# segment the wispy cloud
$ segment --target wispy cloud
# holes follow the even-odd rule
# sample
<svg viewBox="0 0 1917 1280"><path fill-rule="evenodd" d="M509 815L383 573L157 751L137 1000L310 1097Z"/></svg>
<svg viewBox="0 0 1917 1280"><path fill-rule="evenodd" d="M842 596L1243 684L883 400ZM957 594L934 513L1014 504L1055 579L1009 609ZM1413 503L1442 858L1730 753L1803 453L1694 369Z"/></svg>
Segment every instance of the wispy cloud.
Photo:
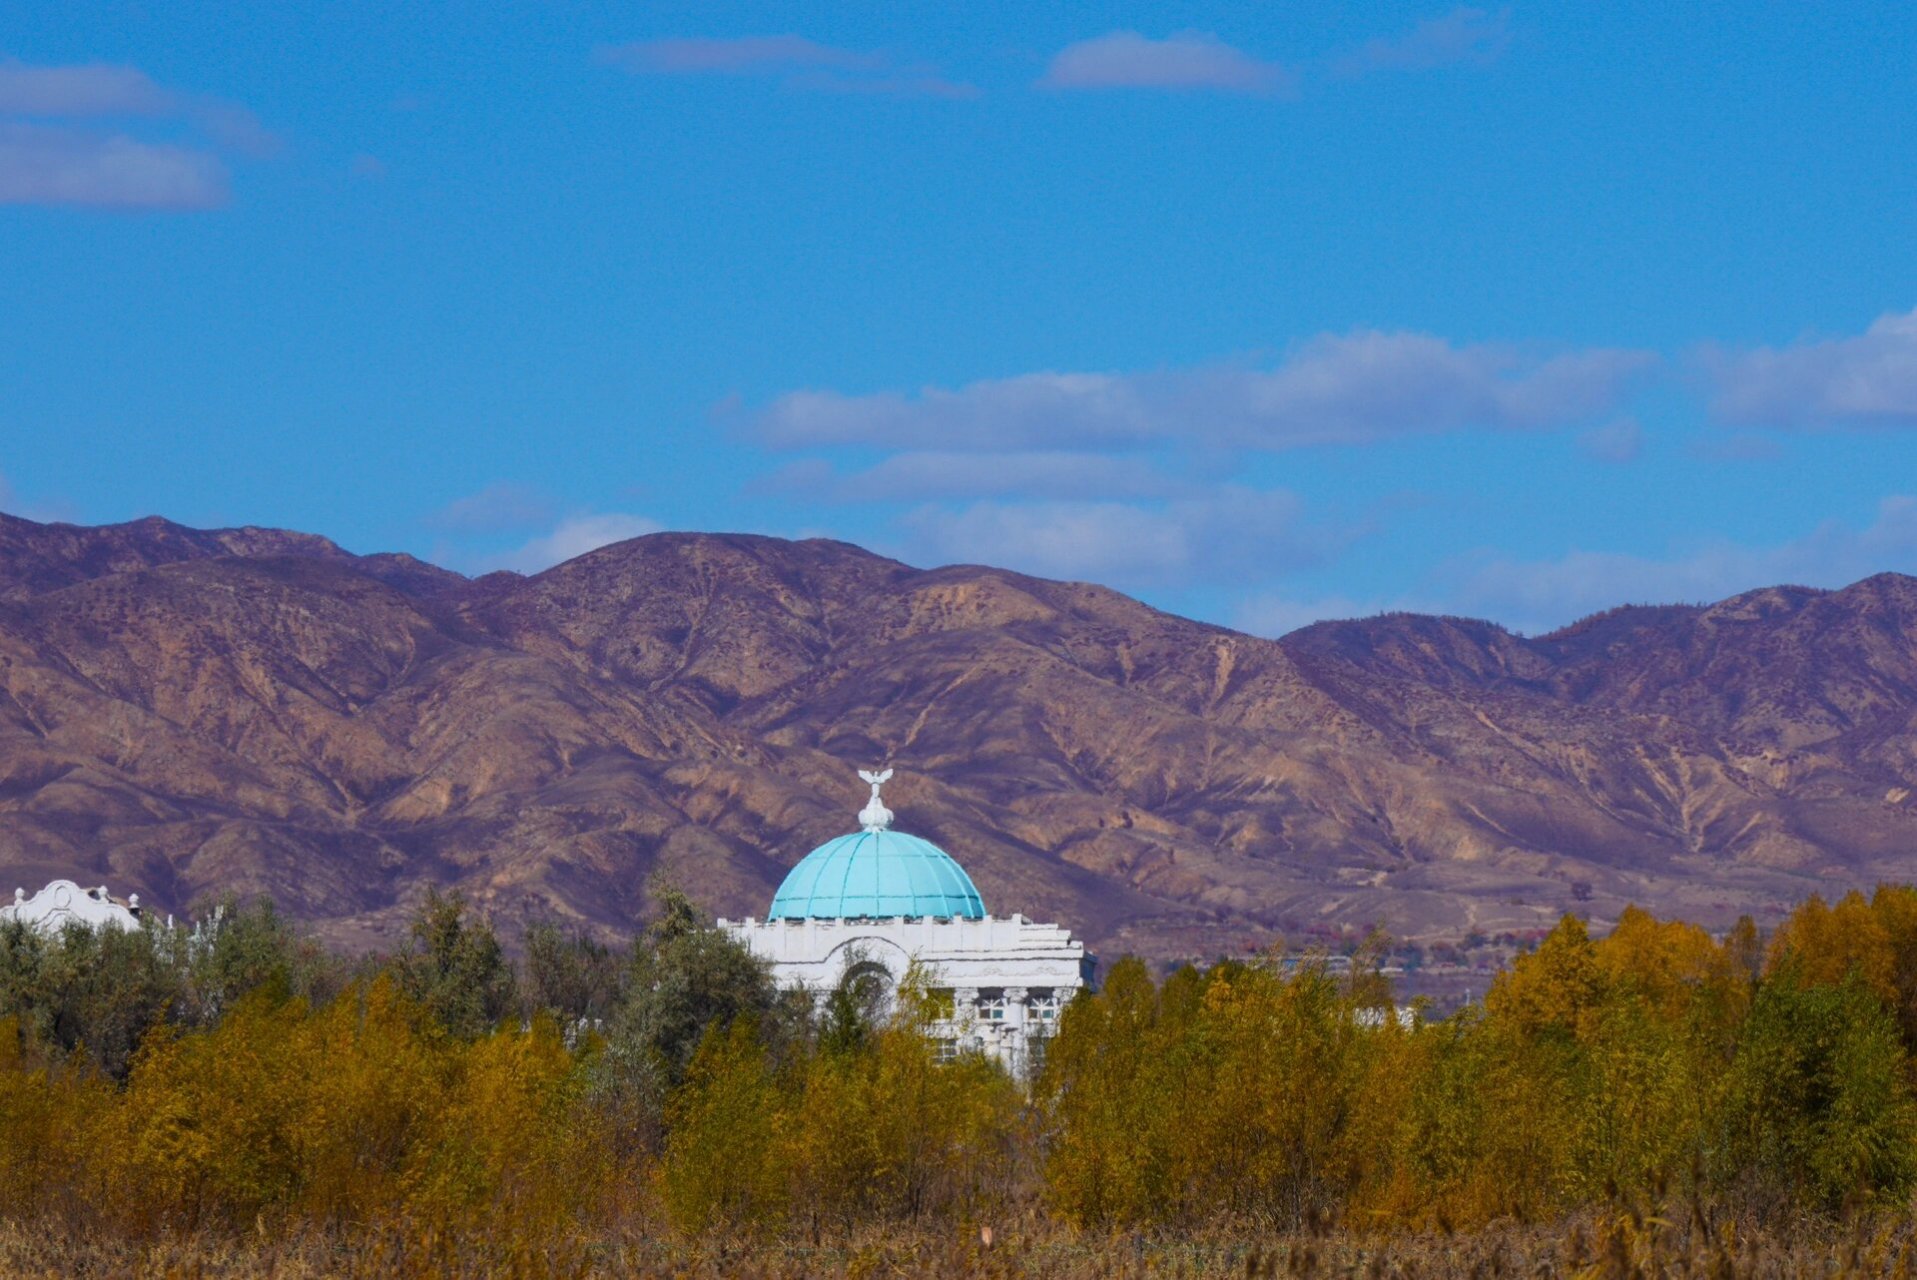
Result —
<svg viewBox="0 0 1917 1280"><path fill-rule="evenodd" d="M1000 565L1048 577L1095 580L1125 589L1226 582L1256 582L1323 561L1360 532L1306 521L1302 502L1291 493L1222 485L1205 494L1166 502L1144 503L1093 501L977 502L957 510L926 506L901 521L911 558L928 563L972 562Z"/></svg>
<svg viewBox="0 0 1917 1280"><path fill-rule="evenodd" d="M900 61L883 52L854 50L825 44L794 34L721 38L662 38L602 47L597 53L597 60L634 74L755 76L777 79L783 87L798 91L885 96L969 97L978 92L973 86L949 80L927 64Z"/></svg>
<svg viewBox="0 0 1917 1280"><path fill-rule="evenodd" d="M163 87L137 68L114 64L86 64L35 66L12 60L0 60L0 115L31 119L147 119L185 122L214 144L254 157L270 155L278 148L278 140L245 106L208 95L187 93Z"/></svg>
<svg viewBox="0 0 1917 1280"><path fill-rule="evenodd" d="M751 74L788 71L802 67L875 70L883 67L886 61L878 55L829 46L795 35L779 35L730 38L668 38L634 42L605 48L600 53L600 60L633 72L680 74Z"/></svg>
<svg viewBox="0 0 1917 1280"><path fill-rule="evenodd" d="M820 71L795 74L786 81L787 87L799 91L856 96L895 97L921 97L963 99L980 96L978 88L968 83L952 81L934 73L922 72L862 76Z"/></svg>
<svg viewBox="0 0 1917 1280"><path fill-rule="evenodd" d="M1192 491L1195 483L1181 479L1158 459L1062 451L1025 451L982 453L930 450L899 453L855 472L841 472L824 459L804 459L781 468L759 486L766 491L828 503L861 504L985 498L1106 499L1161 498Z"/></svg>
<svg viewBox="0 0 1917 1280"><path fill-rule="evenodd" d="M1714 462L1745 463L1763 463L1772 462L1782 457L1783 449L1775 436L1754 431L1738 431L1692 442L1687 451L1695 457Z"/></svg>
<svg viewBox="0 0 1917 1280"><path fill-rule="evenodd" d="M1442 16L1419 22L1411 31L1396 37L1374 39L1334 63L1334 70L1343 75L1356 75L1379 70L1422 70L1450 66L1485 66L1499 59L1510 43L1509 10L1492 12L1472 7L1459 7Z"/></svg>
<svg viewBox="0 0 1917 1280"><path fill-rule="evenodd" d="M1146 89L1182 91L1208 91L1245 94L1289 94L1297 91L1297 75L1281 64L1260 59L1206 32L1184 31L1157 40L1127 29L1070 44L1053 57L1038 84L1056 90Z"/></svg>
<svg viewBox="0 0 1917 1280"><path fill-rule="evenodd" d="M500 533L539 527L551 521L555 515L552 502L533 487L507 482L498 482L453 501L426 517L424 523L430 528L462 533Z"/></svg>
<svg viewBox="0 0 1917 1280"><path fill-rule="evenodd" d="M164 88L135 67L104 64L38 66L0 59L0 203L92 206L123 209L198 210L225 203L230 179L221 149L255 157L270 154L278 142L243 106ZM122 121L121 128L102 128L97 121ZM155 129L183 136L151 137Z"/></svg>
<svg viewBox="0 0 1917 1280"><path fill-rule="evenodd" d="M127 209L190 210L215 207L226 202L229 184L226 166L213 154L181 146L143 142L124 135L14 123L0 123L0 204L72 205Z"/></svg>
<svg viewBox="0 0 1917 1280"><path fill-rule="evenodd" d="M15 60L0 61L0 114L45 117L157 116L176 113L182 106L178 95L161 87L144 73L130 66L95 64L55 66L31 66Z"/></svg>
<svg viewBox="0 0 1917 1280"><path fill-rule="evenodd" d="M1886 570L1917 571L1917 497L1899 495L1882 499L1868 525L1828 520L1801 537L1767 545L1751 545L1720 539L1674 547L1664 556L1577 549L1554 558L1527 559L1489 554L1461 557L1439 567L1409 593L1391 598L1357 599L1339 595L1301 599L1282 591L1251 591L1242 595L1230 618L1231 624L1250 633L1275 637L1318 621L1366 617L1393 610L1487 618L1521 633L1540 635L1620 604L1707 604L1750 590L1785 584L1834 589Z"/></svg>
<svg viewBox="0 0 1917 1280"><path fill-rule="evenodd" d="M598 513L576 515L563 520L550 532L527 542L518 548L491 561L486 567L528 573L535 573L613 543L662 531L663 526L651 518L625 513Z"/></svg>
<svg viewBox="0 0 1917 1280"><path fill-rule="evenodd" d="M1475 426L1529 428L1586 422L1612 410L1632 379L1658 363L1649 352L1609 349L1545 353L1503 344L1455 345L1430 335L1360 331L1313 339L1272 369L1222 367L1126 374L1041 372L949 389L850 395L828 390L798 391L779 397L757 417L756 428L766 442L782 449L852 444L915 448L998 450L1135 447L1179 440L1224 448L1276 450L1318 444L1346 444Z"/></svg>
<svg viewBox="0 0 1917 1280"><path fill-rule="evenodd" d="M1458 564L1441 573L1439 594L1453 611L1489 617L1523 631L1543 632L1620 603L1691 603L1712 601L1747 590L1783 583L1835 588L1886 569L1917 569L1917 497L1897 495L1882 500L1871 523L1861 529L1839 521L1826 522L1801 538L1762 547L1715 540L1659 557L1579 550L1554 559L1528 561L1502 557Z"/></svg>
<svg viewBox="0 0 1917 1280"><path fill-rule="evenodd" d="M1622 465L1635 461L1641 455L1643 443L1643 430L1635 418L1627 416L1583 432L1578 438L1579 447L1586 456L1598 461Z"/></svg>
<svg viewBox="0 0 1917 1280"><path fill-rule="evenodd" d="M1800 342L1786 347L1743 350L1706 347L1697 358L1713 388L1711 411L1719 421L1746 426L1801 427L1854 425L1917 426L1917 311L1882 315L1862 335Z"/></svg>

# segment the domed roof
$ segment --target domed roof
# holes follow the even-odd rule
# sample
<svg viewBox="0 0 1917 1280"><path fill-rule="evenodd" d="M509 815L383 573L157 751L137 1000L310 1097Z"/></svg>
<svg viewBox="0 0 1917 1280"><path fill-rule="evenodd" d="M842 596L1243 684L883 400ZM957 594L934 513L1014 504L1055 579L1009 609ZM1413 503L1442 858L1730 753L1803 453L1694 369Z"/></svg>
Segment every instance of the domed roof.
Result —
<svg viewBox="0 0 1917 1280"><path fill-rule="evenodd" d="M922 838L888 830L892 815L879 800L878 786L890 776L890 770L880 774L861 773L872 786L872 798L860 816L865 830L832 839L811 852L788 873L773 899L767 919L786 919L921 916L983 919L986 910L977 889L963 868L945 852Z"/></svg>
<svg viewBox="0 0 1917 1280"><path fill-rule="evenodd" d="M838 837L815 849L790 871L773 898L767 919L833 918L918 916L980 918L986 914L981 897L967 873L950 856L928 841L901 832L863 831Z"/></svg>

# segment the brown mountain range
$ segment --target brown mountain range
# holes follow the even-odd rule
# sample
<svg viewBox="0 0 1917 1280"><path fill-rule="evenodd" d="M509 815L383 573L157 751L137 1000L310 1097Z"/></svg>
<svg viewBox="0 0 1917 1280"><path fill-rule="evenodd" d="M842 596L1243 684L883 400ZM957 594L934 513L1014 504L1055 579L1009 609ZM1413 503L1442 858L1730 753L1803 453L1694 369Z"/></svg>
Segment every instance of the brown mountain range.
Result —
<svg viewBox="0 0 1917 1280"><path fill-rule="evenodd" d="M647 876L662 867L722 914L760 913L784 870L818 842L848 829L864 793L851 768L889 761L899 826L937 841L967 864L992 909L1063 921L1106 953L1210 954L1316 928L1380 924L1408 938L1538 926L1576 903L1601 922L1629 901L1719 924L1746 910L1767 919L1807 892L1917 875L1917 579L1884 574L1836 592L1774 587L1705 607L1622 608L1533 640L1478 621L1404 615L1316 625L1273 642L1166 615L1109 590L970 566L921 571L838 542L667 533L610 546L532 577L501 573L471 580L403 556L355 556L314 535L259 529L195 531L157 519L93 529L0 516L0 872L27 888L65 874L176 912L219 890L265 893L339 943L384 942L427 884L457 885L509 927L538 912L625 934L643 912Z"/></svg>

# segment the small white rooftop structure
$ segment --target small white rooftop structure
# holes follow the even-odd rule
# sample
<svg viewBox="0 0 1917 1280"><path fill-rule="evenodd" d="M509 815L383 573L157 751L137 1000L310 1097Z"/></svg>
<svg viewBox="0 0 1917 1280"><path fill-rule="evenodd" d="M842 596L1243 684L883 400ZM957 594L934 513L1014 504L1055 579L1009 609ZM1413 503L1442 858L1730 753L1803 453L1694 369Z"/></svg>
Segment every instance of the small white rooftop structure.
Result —
<svg viewBox="0 0 1917 1280"><path fill-rule="evenodd" d="M858 818L862 830L822 844L792 869L775 895L766 920L718 921L718 925L771 964L774 978L783 987L806 990L821 1004L849 976L874 980L889 993L915 962L929 976L937 1001L951 1011L931 1029L945 1054L980 1050L1019 1075L1034 1067L1065 1003L1089 982L1093 960L1062 926L988 914L973 882L955 860L930 842L889 829L895 815L880 800L879 789L892 775L889 771L859 773L872 792Z"/></svg>
<svg viewBox="0 0 1917 1280"><path fill-rule="evenodd" d="M132 895L123 902L112 897L105 886L86 889L69 880L58 878L30 898L22 888L15 888L12 904L0 908L0 921L15 920L24 922L43 932L55 933L70 922L94 928L104 927L135 931L141 928L138 895Z"/></svg>

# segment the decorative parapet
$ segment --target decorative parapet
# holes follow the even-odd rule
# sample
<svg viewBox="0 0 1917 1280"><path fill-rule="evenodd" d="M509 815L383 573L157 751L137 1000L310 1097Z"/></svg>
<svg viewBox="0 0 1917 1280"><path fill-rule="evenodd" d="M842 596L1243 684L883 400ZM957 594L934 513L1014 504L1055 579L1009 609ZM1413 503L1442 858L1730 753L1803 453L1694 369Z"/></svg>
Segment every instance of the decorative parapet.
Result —
<svg viewBox="0 0 1917 1280"><path fill-rule="evenodd" d="M138 894L132 895L123 902L112 897L105 886L86 889L69 880L54 880L30 898L23 889L16 888L12 904L0 908L0 921L18 920L46 933L56 932L69 923L78 923L91 928L107 927L131 931L140 930Z"/></svg>

